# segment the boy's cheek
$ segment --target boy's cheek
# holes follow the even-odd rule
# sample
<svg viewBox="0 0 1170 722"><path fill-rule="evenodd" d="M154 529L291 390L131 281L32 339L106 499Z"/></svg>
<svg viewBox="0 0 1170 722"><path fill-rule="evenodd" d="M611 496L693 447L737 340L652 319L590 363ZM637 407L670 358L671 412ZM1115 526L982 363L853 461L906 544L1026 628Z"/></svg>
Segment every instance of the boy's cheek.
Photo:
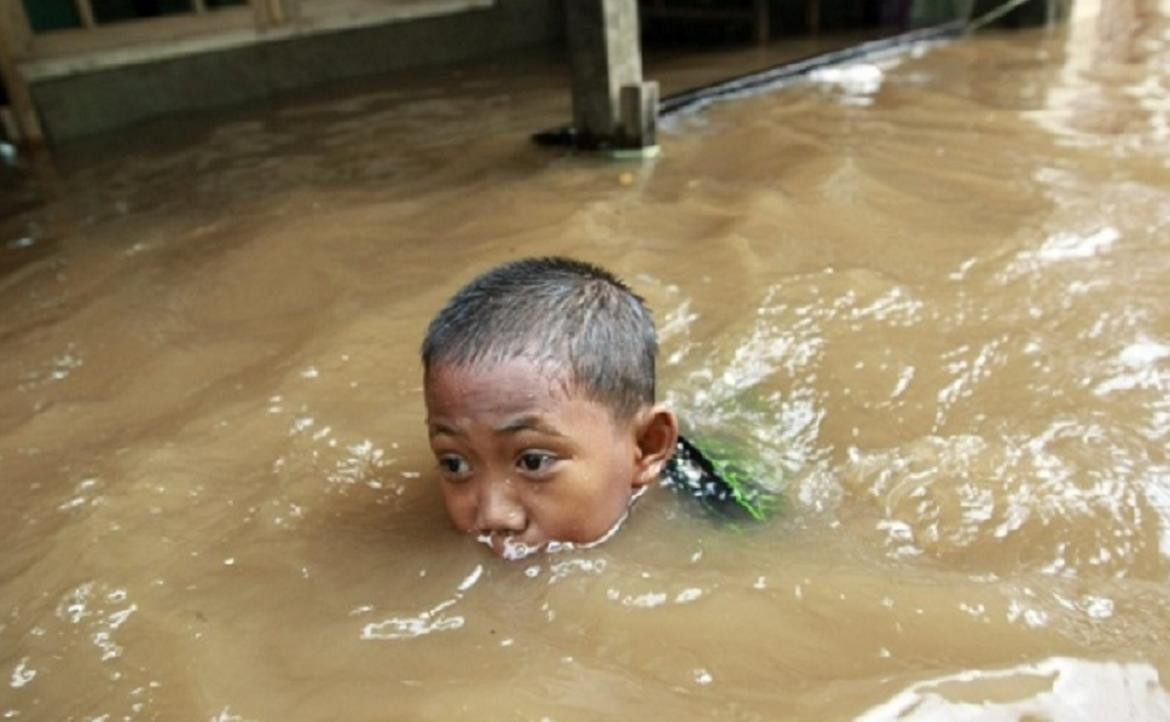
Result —
<svg viewBox="0 0 1170 722"><path fill-rule="evenodd" d="M469 501L464 494L460 494L445 488L442 495L446 511L452 526L460 532L468 533L474 530L475 511L474 504Z"/></svg>
<svg viewBox="0 0 1170 722"><path fill-rule="evenodd" d="M587 543L593 541L610 529L625 508L625 499L607 494L603 495L593 494L550 496L533 502L529 507L530 524L538 527L549 539L579 543Z"/></svg>

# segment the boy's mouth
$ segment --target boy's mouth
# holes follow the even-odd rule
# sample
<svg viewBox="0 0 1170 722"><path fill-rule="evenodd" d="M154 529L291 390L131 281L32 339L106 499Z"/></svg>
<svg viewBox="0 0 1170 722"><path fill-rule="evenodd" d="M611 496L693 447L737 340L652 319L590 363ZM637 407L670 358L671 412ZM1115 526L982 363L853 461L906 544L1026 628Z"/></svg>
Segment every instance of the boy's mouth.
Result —
<svg viewBox="0 0 1170 722"><path fill-rule="evenodd" d="M633 493L625 509L610 529L598 538L590 542L580 543L553 540L536 542L524 542L513 533L507 532L483 532L476 536L477 541L489 546L497 556L510 561L522 560L544 549L551 554L576 550L590 549L605 543L616 534L628 518L633 505L649 487L643 486Z"/></svg>
<svg viewBox="0 0 1170 722"><path fill-rule="evenodd" d="M521 541L512 534L498 532L480 533L477 537L478 541L488 546L501 558L512 561L524 559L538 552L545 547L546 543L538 543L532 544Z"/></svg>

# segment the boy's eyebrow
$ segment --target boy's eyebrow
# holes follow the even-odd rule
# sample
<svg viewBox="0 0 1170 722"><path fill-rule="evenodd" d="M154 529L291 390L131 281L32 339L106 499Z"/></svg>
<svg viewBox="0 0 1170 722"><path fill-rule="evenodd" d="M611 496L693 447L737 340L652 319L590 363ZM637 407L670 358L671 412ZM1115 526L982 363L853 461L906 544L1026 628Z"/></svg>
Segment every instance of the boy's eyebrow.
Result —
<svg viewBox="0 0 1170 722"><path fill-rule="evenodd" d="M430 423L431 428L430 433L431 437L438 435L447 435L459 437L463 435L455 428L439 422Z"/></svg>
<svg viewBox="0 0 1170 722"><path fill-rule="evenodd" d="M561 437L565 435L546 422L540 416L534 415L526 415L508 421L494 430L498 434L510 434L528 430L536 431L550 435Z"/></svg>

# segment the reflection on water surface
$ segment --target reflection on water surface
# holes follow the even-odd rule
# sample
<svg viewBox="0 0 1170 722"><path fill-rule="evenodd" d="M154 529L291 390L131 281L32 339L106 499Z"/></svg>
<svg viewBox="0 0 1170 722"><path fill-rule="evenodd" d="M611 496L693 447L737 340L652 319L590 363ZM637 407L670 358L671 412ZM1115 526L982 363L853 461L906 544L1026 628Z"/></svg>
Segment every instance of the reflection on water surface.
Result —
<svg viewBox="0 0 1170 722"><path fill-rule="evenodd" d="M529 147L527 132L559 123L567 110L558 70L469 68L226 116L184 141L130 137L68 152L29 182L51 200L0 221L0 462L6 502L0 509L0 716L33 720L502 718L993 719L1167 718L1170 529L1170 320L1168 298L1170 25L1154 3L1123 2L1101 18L1085 10L1069 29L982 36L910 57L840 70L772 94L716 105L672 122L658 162L620 167ZM432 312L470 276L506 258L554 252L597 261L630 279L656 309L663 336L661 387L690 424L748 444L771 469L788 502L782 519L763 527L724 527L666 492L639 501L626 528L605 546L503 563L446 530L423 433L416 345Z"/></svg>

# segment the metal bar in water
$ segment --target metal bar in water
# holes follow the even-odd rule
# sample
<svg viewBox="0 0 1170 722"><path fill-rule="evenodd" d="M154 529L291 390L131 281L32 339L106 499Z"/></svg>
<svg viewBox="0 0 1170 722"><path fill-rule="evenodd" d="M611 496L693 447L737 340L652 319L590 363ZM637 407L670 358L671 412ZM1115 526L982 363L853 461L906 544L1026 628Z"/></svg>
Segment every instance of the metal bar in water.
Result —
<svg viewBox="0 0 1170 722"><path fill-rule="evenodd" d="M946 40L958 36L964 30L964 23L958 20L927 28L911 31L850 47L784 63L774 67L742 75L671 95L662 100L659 107L660 116L679 112L697 105L704 105L720 98L771 87L807 74L817 69L858 60L899 50L923 42Z"/></svg>
<svg viewBox="0 0 1170 722"><path fill-rule="evenodd" d="M822 53L684 91L663 98L658 105L659 116L665 116L706 105L720 99L777 86L805 75L817 69L898 51L919 43L946 40L959 36L967 26L965 20L957 20L929 27L910 31L834 51ZM536 144L551 146L574 145L576 130L571 126L562 126L533 134L531 138Z"/></svg>

